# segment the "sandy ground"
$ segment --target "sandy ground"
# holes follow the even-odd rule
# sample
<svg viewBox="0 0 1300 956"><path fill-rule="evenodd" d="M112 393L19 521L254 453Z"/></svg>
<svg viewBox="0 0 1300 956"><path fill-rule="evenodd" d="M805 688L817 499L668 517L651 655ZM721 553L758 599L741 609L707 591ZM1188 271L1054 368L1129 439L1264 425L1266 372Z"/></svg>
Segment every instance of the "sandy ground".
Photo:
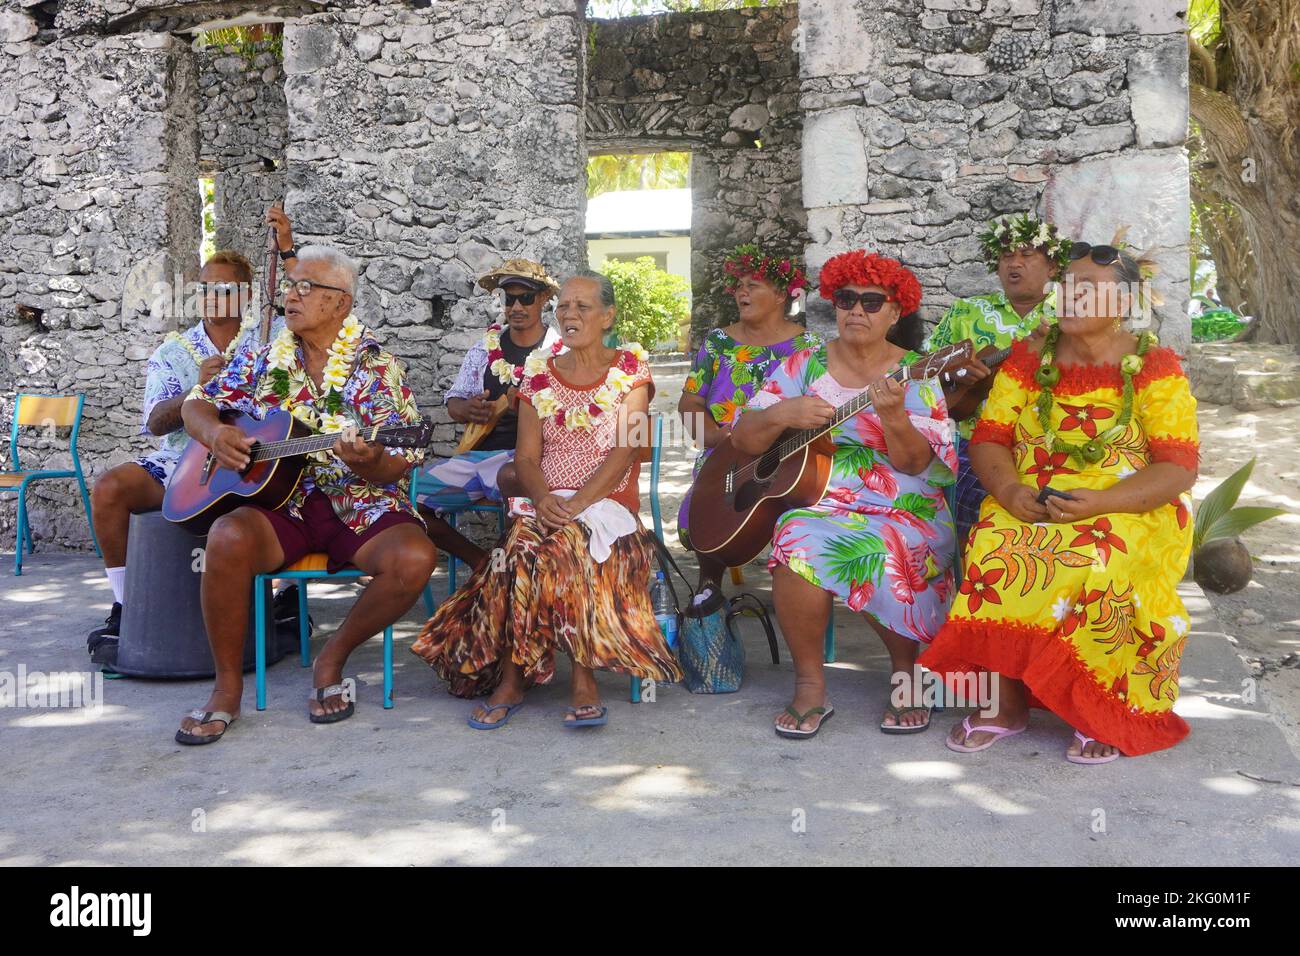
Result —
<svg viewBox="0 0 1300 956"><path fill-rule="evenodd" d="M1295 514L1278 517L1247 531L1242 537L1255 559L1255 577L1245 589L1232 595L1206 594L1222 626L1251 670L1294 751L1300 754L1300 408L1277 408L1244 413L1231 407L1201 404L1198 415L1201 440L1201 475L1193 493L1197 501L1231 473L1254 457L1257 463L1238 503L1284 508Z"/></svg>
<svg viewBox="0 0 1300 956"><path fill-rule="evenodd" d="M1300 853L1300 764L1276 725L1267 693L1252 700L1243 693L1248 671L1195 586L1183 587L1193 624L1176 708L1193 730L1177 748L1097 767L1078 767L1063 760L1070 728L1049 714L1036 714L1029 731L984 753L960 757L944 748L942 736L961 713L939 712L929 732L890 738L876 730L887 692L887 659L879 642L843 606L836 608L839 660L826 673L837 715L814 741L782 741L770 724L788 701L793 680L787 654L773 667L759 634L748 634L745 685L736 695L696 696L676 687L659 688L654 702L630 704L626 678L599 674L611 724L590 733L562 729L567 665L501 731L475 732L464 724L470 703L451 697L408 648L424 616L415 608L397 624L395 709L380 707L381 645L374 639L355 653L348 670L358 681L358 713L344 724L317 727L306 720L307 673L289 658L269 668L269 708L254 710L250 675L241 720L213 747L183 748L171 740L178 718L207 697L205 681L106 680L101 709L0 708L6 798L0 802L0 863L289 864L713 864L1287 865ZM105 615L111 596L94 556L37 553L21 579L0 575L0 672L85 670L84 634ZM351 605L355 585L317 585L310 592L320 643ZM668 538L674 538L676 503L689 481L690 455L678 446L669 450L662 483ZM671 411L685 367L659 365L657 409ZM745 588L769 598L769 575L756 563L745 570ZM439 598L446 592L444 569L433 580Z"/></svg>

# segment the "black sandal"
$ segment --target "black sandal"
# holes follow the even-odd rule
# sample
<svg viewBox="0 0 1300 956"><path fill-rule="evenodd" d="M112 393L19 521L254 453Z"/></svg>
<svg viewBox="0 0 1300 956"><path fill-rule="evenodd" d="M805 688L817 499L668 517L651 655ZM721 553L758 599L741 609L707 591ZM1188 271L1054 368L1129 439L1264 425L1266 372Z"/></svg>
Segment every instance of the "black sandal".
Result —
<svg viewBox="0 0 1300 956"><path fill-rule="evenodd" d="M212 744L221 739L237 717L225 711L206 711L194 710L187 715L201 724L221 720L225 725L219 733L204 735L193 734L182 729L178 729L175 736L175 741L181 744L194 746Z"/></svg>
<svg viewBox="0 0 1300 956"><path fill-rule="evenodd" d="M349 700L343 710L330 713L314 714L309 711L309 721L316 724L329 724L345 720L353 716L355 709L354 701ZM327 698L335 696L346 696L349 692L348 684L338 683L324 687L314 689L313 694L307 699L322 703Z"/></svg>

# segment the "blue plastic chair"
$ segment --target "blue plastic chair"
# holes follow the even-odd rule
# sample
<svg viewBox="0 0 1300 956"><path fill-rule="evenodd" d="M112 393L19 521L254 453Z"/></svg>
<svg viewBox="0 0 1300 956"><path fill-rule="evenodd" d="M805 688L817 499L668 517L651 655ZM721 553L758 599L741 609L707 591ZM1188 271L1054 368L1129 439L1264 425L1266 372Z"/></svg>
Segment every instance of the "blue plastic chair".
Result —
<svg viewBox="0 0 1300 956"><path fill-rule="evenodd" d="M438 513L444 517L454 530L457 526L457 518L460 514L476 512L495 512L498 519L498 534L504 533L506 524L506 507L504 503L486 501L476 502L471 500L466 496L462 501L454 499L431 506L426 504L426 507L435 507ZM457 590L457 566L460 562L456 557L448 552L448 596ZM427 612L431 617L437 606L433 596L431 585L426 584L423 596ZM412 472L411 491L413 503L418 503L420 469L418 467Z"/></svg>
<svg viewBox="0 0 1300 956"><path fill-rule="evenodd" d="M10 468L0 470L0 493L14 493L18 498L14 576L21 576L24 548L34 554L35 546L27 511L26 494L28 487L35 482L53 479L76 478L96 553L101 554L91 515L91 503L78 451L78 441L85 394L65 395L47 395L20 393L16 395L10 437ZM24 426L54 428L71 427L70 446L73 469L22 469L19 452L19 429Z"/></svg>

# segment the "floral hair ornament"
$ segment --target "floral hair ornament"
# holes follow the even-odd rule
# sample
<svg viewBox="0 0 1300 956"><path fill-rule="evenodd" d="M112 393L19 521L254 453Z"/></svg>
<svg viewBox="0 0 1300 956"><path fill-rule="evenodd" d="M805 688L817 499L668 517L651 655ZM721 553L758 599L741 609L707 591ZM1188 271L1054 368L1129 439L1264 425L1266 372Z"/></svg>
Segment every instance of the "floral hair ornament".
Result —
<svg viewBox="0 0 1300 956"><path fill-rule="evenodd" d="M768 282L791 298L798 298L810 285L805 274L792 258L766 255L755 243L738 245L723 261L724 289L729 293L734 292L742 278L753 277Z"/></svg>
<svg viewBox="0 0 1300 956"><path fill-rule="evenodd" d="M1054 224L1042 221L1028 214L1013 217L1003 217L991 221L985 231L978 235L983 257L990 273L996 272L1001 256L1007 252L1027 246L1042 251L1050 262L1055 264L1054 274L1060 276L1069 265L1071 241L1061 234Z"/></svg>
<svg viewBox="0 0 1300 956"><path fill-rule="evenodd" d="M921 285L915 275L897 260L861 250L853 250L833 257L824 264L820 273L820 294L824 299L833 300L836 291L847 285L877 285L890 291L893 299L898 303L901 316L909 315L919 307L922 297Z"/></svg>

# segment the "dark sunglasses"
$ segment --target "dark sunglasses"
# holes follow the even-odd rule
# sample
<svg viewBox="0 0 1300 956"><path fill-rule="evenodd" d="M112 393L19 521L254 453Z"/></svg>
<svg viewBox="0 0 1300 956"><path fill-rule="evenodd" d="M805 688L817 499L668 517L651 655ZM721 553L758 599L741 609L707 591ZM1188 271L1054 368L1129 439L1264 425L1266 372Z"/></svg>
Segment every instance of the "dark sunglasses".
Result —
<svg viewBox="0 0 1300 956"><path fill-rule="evenodd" d="M527 306L533 305L536 299L537 291L531 291L520 293L511 293L503 291L504 301L507 308L513 305L517 302Z"/></svg>
<svg viewBox="0 0 1300 956"><path fill-rule="evenodd" d="M1086 242L1075 242L1071 245L1069 257L1073 262L1088 256L1095 263L1102 266L1110 266L1123 256L1122 250L1110 245L1092 245Z"/></svg>
<svg viewBox="0 0 1300 956"><path fill-rule="evenodd" d="M238 294L246 288L246 284L234 282L202 282L198 284L203 295L234 295Z"/></svg>
<svg viewBox="0 0 1300 956"><path fill-rule="evenodd" d="M871 314L878 313L886 302L893 301L890 297L874 292L867 292L857 293L844 289L835 291L833 298L834 305L837 309L849 312L861 301L864 312Z"/></svg>

